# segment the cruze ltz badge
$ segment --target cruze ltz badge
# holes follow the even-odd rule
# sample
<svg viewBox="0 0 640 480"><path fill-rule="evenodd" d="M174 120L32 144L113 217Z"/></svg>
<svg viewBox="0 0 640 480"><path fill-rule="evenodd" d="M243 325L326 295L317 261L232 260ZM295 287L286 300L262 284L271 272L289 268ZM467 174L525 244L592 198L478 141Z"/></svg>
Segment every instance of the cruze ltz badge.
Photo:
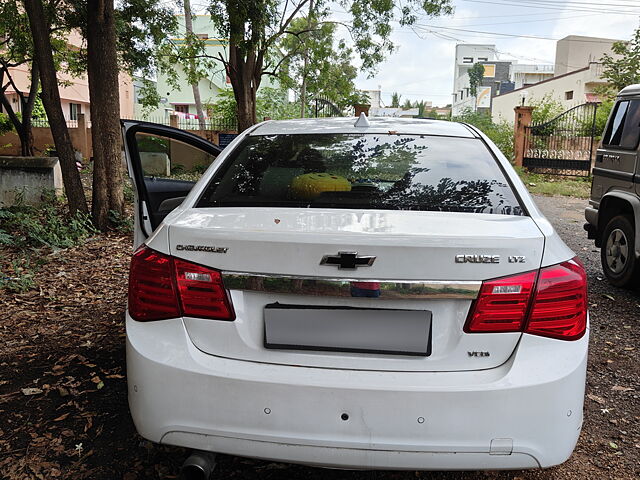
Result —
<svg viewBox="0 0 640 480"><path fill-rule="evenodd" d="M455 263L500 263L500 255L461 255L455 255ZM526 257L517 255L515 256L508 256L508 263L526 263Z"/></svg>

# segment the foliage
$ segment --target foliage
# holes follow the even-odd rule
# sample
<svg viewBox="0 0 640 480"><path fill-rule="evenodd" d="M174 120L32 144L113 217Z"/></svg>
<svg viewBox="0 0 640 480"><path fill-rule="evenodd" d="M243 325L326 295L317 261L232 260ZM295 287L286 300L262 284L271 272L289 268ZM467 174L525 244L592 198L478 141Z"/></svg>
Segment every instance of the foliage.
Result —
<svg viewBox="0 0 640 480"><path fill-rule="evenodd" d="M6 290L10 292L17 292L22 293L32 289L35 285L35 274L40 266L47 261L38 256L34 262L32 255L26 255L22 258L18 259L12 259L6 269L0 269L0 290Z"/></svg>
<svg viewBox="0 0 640 480"><path fill-rule="evenodd" d="M126 234L133 232L133 219L130 215L122 214L119 212L112 210L110 210L108 214L110 225L117 231L121 233ZM128 185L129 183L125 181L125 185Z"/></svg>
<svg viewBox="0 0 640 480"><path fill-rule="evenodd" d="M406 99L402 106L403 109L406 110L411 109L413 106L410 100L408 99Z"/></svg>
<svg viewBox="0 0 640 480"><path fill-rule="evenodd" d="M602 76L609 81L612 86L619 91L628 85L640 83L640 28L635 30L632 38L627 42L615 42L612 47L612 51L615 57L606 53L601 60L604 66Z"/></svg>
<svg viewBox="0 0 640 480"><path fill-rule="evenodd" d="M31 289L34 284L34 276L40 266L47 261L42 254L42 249L59 249L68 248L79 245L89 236L96 233L89 216L80 212L73 215L66 214L66 209L53 193L44 192L43 197L43 203L37 206L25 205L18 194L16 205L0 209L0 250L7 249L13 249L20 258L13 260L10 264L0 265L0 289L6 289L10 291L22 292Z"/></svg>
<svg viewBox="0 0 640 480"><path fill-rule="evenodd" d="M0 112L0 136L5 134L13 130L14 127L8 115L2 112Z"/></svg>
<svg viewBox="0 0 640 480"><path fill-rule="evenodd" d="M484 75L485 69L483 65L479 63L475 63L468 71L469 80L470 88L470 93L474 98L477 94L477 88L481 85Z"/></svg>
<svg viewBox="0 0 640 480"><path fill-rule="evenodd" d="M532 173L521 167L515 167L521 179L531 193L535 194L551 196L557 195L587 199L590 195L591 179L588 177L565 177Z"/></svg>
<svg viewBox="0 0 640 480"><path fill-rule="evenodd" d="M498 123L493 122L488 112L475 112L468 108L458 116L452 117L452 121L456 121L470 124L478 128L489 137L509 160L513 162L514 156L514 135L513 126L503 120Z"/></svg>
<svg viewBox="0 0 640 480"><path fill-rule="evenodd" d="M391 107L394 108L398 108L400 107L400 103L401 95L396 92L393 92L391 99Z"/></svg>
<svg viewBox="0 0 640 480"><path fill-rule="evenodd" d="M69 248L78 244L95 231L88 216L79 212L74 215L65 215L63 206L54 195L47 194L42 205L36 206L26 205L20 202L13 206L0 209L0 217L2 224L0 231L0 246L24 249L29 248Z"/></svg>
<svg viewBox="0 0 640 480"><path fill-rule="evenodd" d="M532 124L539 124L547 122L553 119L559 115L565 110L561 102L553 98L552 93L547 93L542 98L538 99L533 98L529 101L529 105L533 107L532 116Z"/></svg>
<svg viewBox="0 0 640 480"><path fill-rule="evenodd" d="M47 118L43 103L41 98L39 94L35 100L32 112L32 119L41 119L46 120Z"/></svg>
<svg viewBox="0 0 640 480"><path fill-rule="evenodd" d="M259 119L267 117L275 120L297 118L299 115L299 106L295 103L288 101L287 92L283 90L269 87L265 87L259 90L257 97L257 115ZM226 124L234 124L236 120L236 101L232 90L226 89L219 93L214 102L210 103L206 107L209 116L212 121ZM307 107L307 116L312 116L312 110L310 106Z"/></svg>
<svg viewBox="0 0 640 480"><path fill-rule="evenodd" d="M301 93L304 84L307 100L320 96L332 102L341 110L357 102L358 98L354 82L357 75L357 69L352 63L352 49L348 48L343 40L335 40L336 23L325 23L327 11L322 12L314 11L313 15L294 19L289 28L292 34L280 38L279 49L284 57L280 70L276 73L283 88L289 88Z"/></svg>

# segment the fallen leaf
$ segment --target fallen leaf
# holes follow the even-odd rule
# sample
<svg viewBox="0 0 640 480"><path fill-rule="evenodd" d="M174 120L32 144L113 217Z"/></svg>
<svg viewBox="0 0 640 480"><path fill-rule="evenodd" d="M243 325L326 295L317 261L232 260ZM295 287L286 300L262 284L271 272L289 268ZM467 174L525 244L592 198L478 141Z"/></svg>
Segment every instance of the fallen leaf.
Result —
<svg viewBox="0 0 640 480"><path fill-rule="evenodd" d="M616 391L623 392L632 391L635 390L631 387L625 387L617 385L611 388L611 390Z"/></svg>
<svg viewBox="0 0 640 480"><path fill-rule="evenodd" d="M54 419L53 421L56 422L65 420L69 415L69 413L66 413Z"/></svg>
<svg viewBox="0 0 640 480"><path fill-rule="evenodd" d="M593 401L601 405L603 405L607 402L604 399L596 395L592 394L587 394L587 397Z"/></svg>
<svg viewBox="0 0 640 480"><path fill-rule="evenodd" d="M43 393L43 390L33 387L27 387L29 388L25 388L21 389L23 394L26 396L34 395L38 394Z"/></svg>
<svg viewBox="0 0 640 480"><path fill-rule="evenodd" d="M99 390L103 388L104 386L104 384L101 380L97 385L97 389Z"/></svg>
<svg viewBox="0 0 640 480"><path fill-rule="evenodd" d="M614 442L609 442L609 446L614 449L618 449L618 445Z"/></svg>

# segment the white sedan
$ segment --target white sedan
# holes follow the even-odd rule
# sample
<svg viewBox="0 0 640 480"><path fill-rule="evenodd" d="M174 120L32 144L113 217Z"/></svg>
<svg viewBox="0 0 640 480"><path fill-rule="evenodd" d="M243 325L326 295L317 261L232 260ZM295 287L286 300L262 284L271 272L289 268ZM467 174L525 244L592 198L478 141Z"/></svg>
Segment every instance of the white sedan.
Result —
<svg viewBox="0 0 640 480"><path fill-rule="evenodd" d="M136 192L135 252L131 263L128 312L126 316L129 401L132 416L140 435L154 442L213 452L335 468L435 470L540 468L564 463L574 449L582 424L588 337L587 284L584 268L537 208L512 167L493 143L472 126L442 121L360 117L263 122L242 133L224 150L190 133L150 123L123 121L126 151ZM203 453L184 468L191 478L205 478L212 467L211 457Z"/></svg>

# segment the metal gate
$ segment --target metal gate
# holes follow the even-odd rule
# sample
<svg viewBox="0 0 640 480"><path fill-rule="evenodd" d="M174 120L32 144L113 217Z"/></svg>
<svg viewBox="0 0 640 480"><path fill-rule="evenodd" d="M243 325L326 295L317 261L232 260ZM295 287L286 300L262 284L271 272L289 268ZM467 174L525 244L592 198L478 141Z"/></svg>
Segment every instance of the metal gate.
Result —
<svg viewBox="0 0 640 480"><path fill-rule="evenodd" d="M314 100L314 113L316 118L325 117L339 117L344 115L339 108L332 102L326 98L318 96Z"/></svg>
<svg viewBox="0 0 640 480"><path fill-rule="evenodd" d="M543 123L535 124L525 127L523 166L538 173L561 175L589 176L591 171L596 115L598 103L584 103L568 110L551 120Z"/></svg>

